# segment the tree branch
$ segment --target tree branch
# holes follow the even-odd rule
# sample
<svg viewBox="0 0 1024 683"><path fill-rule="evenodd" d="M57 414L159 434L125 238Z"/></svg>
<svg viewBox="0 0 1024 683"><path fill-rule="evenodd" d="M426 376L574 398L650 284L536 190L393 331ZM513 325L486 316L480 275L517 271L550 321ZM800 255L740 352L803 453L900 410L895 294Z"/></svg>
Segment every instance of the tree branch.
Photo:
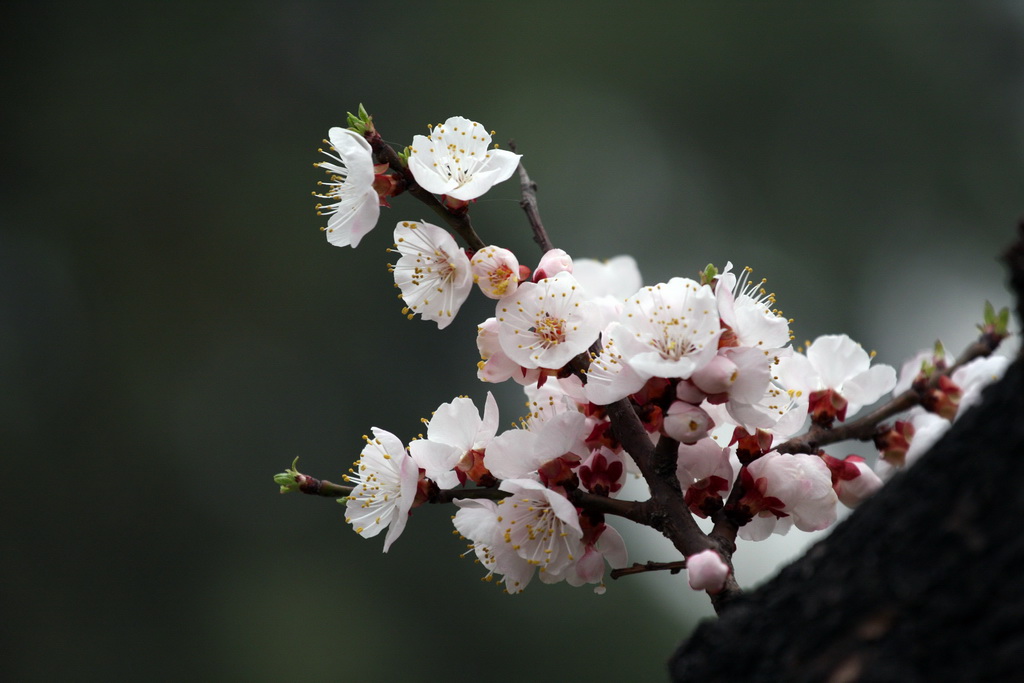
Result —
<svg viewBox="0 0 1024 683"><path fill-rule="evenodd" d="M887 403L865 416L852 422L827 428L814 425L803 435L791 438L774 449L781 453L814 453L823 446L846 440L856 440L867 441L873 438L881 422L897 414L906 411L922 402L922 390L911 388L900 394ZM940 378L951 376L957 369L978 358L989 356L1003 339L1001 337L985 333L963 351L954 364L944 370L933 375L923 389L934 389L938 387Z"/></svg>
<svg viewBox="0 0 1024 683"><path fill-rule="evenodd" d="M519 204L526 214L532 228L534 240L545 254L554 247L543 225L540 217L536 197L537 185L530 178L521 160L518 166L522 198ZM511 151L516 152L515 140L510 140L508 144Z"/></svg>
<svg viewBox="0 0 1024 683"><path fill-rule="evenodd" d="M589 512L615 515L639 523L645 523L646 515L643 502L615 499L598 495L578 489L569 492L568 496L571 502L578 507ZM294 486L286 486L282 488L282 493L295 490L305 494L329 498L342 498L350 495L355 487L350 485L341 485L297 472L289 472L287 479L295 482ZM427 502L433 504L447 504L459 499L479 499L500 500L509 496L507 492L494 487L437 489L427 497Z"/></svg>
<svg viewBox="0 0 1024 683"><path fill-rule="evenodd" d="M667 570L672 574L676 574L686 568L686 560L665 563L649 561L645 563L635 563L629 567L615 569L610 572L610 576L613 580L624 576L653 571L658 571Z"/></svg>
<svg viewBox="0 0 1024 683"><path fill-rule="evenodd" d="M474 229L467 211L467 207L454 211L449 209L431 193L419 186L411 172L392 147L383 141L378 132L374 131L367 138L377 159L386 164L396 173L402 176L406 183L406 190L414 197L423 203L444 220L447 225L459 235L470 250L476 251L486 246Z"/></svg>

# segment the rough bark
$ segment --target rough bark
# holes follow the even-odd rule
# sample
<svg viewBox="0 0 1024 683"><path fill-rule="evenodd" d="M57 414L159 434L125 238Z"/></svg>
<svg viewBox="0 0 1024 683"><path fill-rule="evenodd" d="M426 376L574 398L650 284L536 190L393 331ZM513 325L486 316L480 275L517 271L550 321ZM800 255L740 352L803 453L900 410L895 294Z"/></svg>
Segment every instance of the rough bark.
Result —
<svg viewBox="0 0 1024 683"><path fill-rule="evenodd" d="M1024 681L1024 506L1024 363L1018 358L1000 382L986 390L982 404L962 416L942 440L915 465L896 477L824 539L770 582L730 604L717 620L706 622L679 648L669 663L673 681L723 682L792 681L843 683L877 681ZM1020 306L1024 277L1024 247L1019 243L1006 254Z"/></svg>

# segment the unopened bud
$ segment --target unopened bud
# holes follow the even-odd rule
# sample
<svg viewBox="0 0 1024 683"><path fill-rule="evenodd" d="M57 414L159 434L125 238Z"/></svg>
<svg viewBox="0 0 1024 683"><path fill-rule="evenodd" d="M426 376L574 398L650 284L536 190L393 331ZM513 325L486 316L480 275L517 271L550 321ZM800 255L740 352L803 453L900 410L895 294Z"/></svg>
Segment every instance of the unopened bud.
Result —
<svg viewBox="0 0 1024 683"><path fill-rule="evenodd" d="M686 558L686 563L689 585L694 590L703 590L713 594L722 590L730 572L729 566L725 563L716 551L709 549L697 553Z"/></svg>
<svg viewBox="0 0 1024 683"><path fill-rule="evenodd" d="M555 276L562 271L572 273L572 259L564 250L555 248L546 252L541 259L533 275L533 281L538 282L543 279Z"/></svg>
<svg viewBox="0 0 1024 683"><path fill-rule="evenodd" d="M962 389L946 375L939 377L938 386L927 391L921 398L922 405L925 409L938 415L948 420L953 420L957 413L962 395Z"/></svg>
<svg viewBox="0 0 1024 683"><path fill-rule="evenodd" d="M716 355L708 364L693 373L690 379L698 388L709 395L727 393L737 378L739 372L736 364L723 355Z"/></svg>
<svg viewBox="0 0 1024 683"><path fill-rule="evenodd" d="M710 429L714 427L714 422L708 413L699 407L683 401L675 401L664 416L662 429L668 436L683 444L694 444L705 436Z"/></svg>
<svg viewBox="0 0 1024 683"><path fill-rule="evenodd" d="M901 467L905 464L906 455L915 432L915 426L909 421L896 421L892 427L875 435L873 441L880 454L881 458L893 466Z"/></svg>

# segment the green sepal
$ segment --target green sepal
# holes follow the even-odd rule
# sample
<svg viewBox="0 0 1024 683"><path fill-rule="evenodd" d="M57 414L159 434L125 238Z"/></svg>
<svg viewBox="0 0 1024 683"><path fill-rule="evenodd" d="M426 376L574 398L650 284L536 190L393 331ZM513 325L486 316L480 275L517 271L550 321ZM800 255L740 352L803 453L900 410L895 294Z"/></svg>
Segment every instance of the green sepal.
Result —
<svg viewBox="0 0 1024 683"><path fill-rule="evenodd" d="M365 135L369 132L374 132L372 118L367 112L362 103L360 103L356 114L347 111L347 120L348 128L361 135Z"/></svg>
<svg viewBox="0 0 1024 683"><path fill-rule="evenodd" d="M1000 336L1008 336L1009 317L1010 313L1007 307L1002 308L997 312L989 300L985 304L983 318L983 324L978 327L982 332L989 333L993 333Z"/></svg>
<svg viewBox="0 0 1024 683"><path fill-rule="evenodd" d="M703 284L710 285L717 276L719 271L717 269L713 264L709 263L701 273L701 283Z"/></svg>
<svg viewBox="0 0 1024 683"><path fill-rule="evenodd" d="M280 486L280 493L287 493L299 490L299 484L297 480L299 473L296 468L298 457L296 457L292 464L292 467L285 471L274 475L274 482Z"/></svg>

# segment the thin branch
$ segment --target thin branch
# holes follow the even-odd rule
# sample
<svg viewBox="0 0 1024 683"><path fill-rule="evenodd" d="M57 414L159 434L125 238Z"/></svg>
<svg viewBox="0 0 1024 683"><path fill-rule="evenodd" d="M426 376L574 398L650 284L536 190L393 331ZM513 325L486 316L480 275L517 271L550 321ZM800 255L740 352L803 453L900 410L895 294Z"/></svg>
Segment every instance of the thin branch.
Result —
<svg viewBox="0 0 1024 683"><path fill-rule="evenodd" d="M545 253L554 247L544 227L540 217L536 197L537 185L530 178L521 160L518 166L518 172L520 180L522 198L519 204L526 214L533 231L534 240ZM512 152L516 152L515 140L510 140L508 146Z"/></svg>
<svg viewBox="0 0 1024 683"><path fill-rule="evenodd" d="M395 150L382 140L378 132L373 132L368 139L374 153L379 160L387 164L396 173L403 177L407 185L406 189L411 195L423 203L444 220L446 224L460 236L470 250L476 251L486 246L473 227L466 208L454 211L449 209L431 193L418 185L410 170L402 162Z"/></svg>
<svg viewBox="0 0 1024 683"><path fill-rule="evenodd" d="M569 493L569 497L573 504L589 512L615 515L640 523L645 523L644 503L634 501L615 499L586 492L582 490L574 490ZM436 489L435 493L429 495L427 502L434 504L448 504L460 499L479 499L500 500L512 494L494 487L475 488ZM350 485L341 485L325 480L321 480L306 474L296 473L292 478L297 483L294 489L304 494L330 498L342 498L350 495L355 487Z"/></svg>
<svg viewBox="0 0 1024 683"><path fill-rule="evenodd" d="M642 523L661 531L685 557L712 547L707 538L696 524L683 498L674 465L679 443L663 435L659 441L658 448L654 447L632 405L628 399L622 399L604 407L611 423L613 433L625 450L636 462L651 491L651 499L645 502L646 517ZM664 475L670 462L672 471L671 476Z"/></svg>
<svg viewBox="0 0 1024 683"><path fill-rule="evenodd" d="M920 404L922 399L922 390L911 388L900 394L887 403L858 420L829 428L813 425L806 434L791 438L774 449L781 453L813 453L823 446L847 440L871 440L876 433L880 424L885 420ZM978 358L990 356L1002 339L994 335L984 334L963 351L954 364L943 371L935 373L924 388L933 389L939 386L939 378L951 376L957 369Z"/></svg>
<svg viewBox="0 0 1024 683"><path fill-rule="evenodd" d="M647 516L645 502L624 500L601 496L578 489L568 493L569 500L578 507L586 511L590 512L614 515L628 519L637 523L644 524Z"/></svg>
<svg viewBox="0 0 1024 683"><path fill-rule="evenodd" d="M610 576L613 580L624 576L654 571L668 571L672 574L676 574L686 568L686 560L681 561L665 562L666 563L649 561L645 563L635 563L629 567L614 569L610 572Z"/></svg>

